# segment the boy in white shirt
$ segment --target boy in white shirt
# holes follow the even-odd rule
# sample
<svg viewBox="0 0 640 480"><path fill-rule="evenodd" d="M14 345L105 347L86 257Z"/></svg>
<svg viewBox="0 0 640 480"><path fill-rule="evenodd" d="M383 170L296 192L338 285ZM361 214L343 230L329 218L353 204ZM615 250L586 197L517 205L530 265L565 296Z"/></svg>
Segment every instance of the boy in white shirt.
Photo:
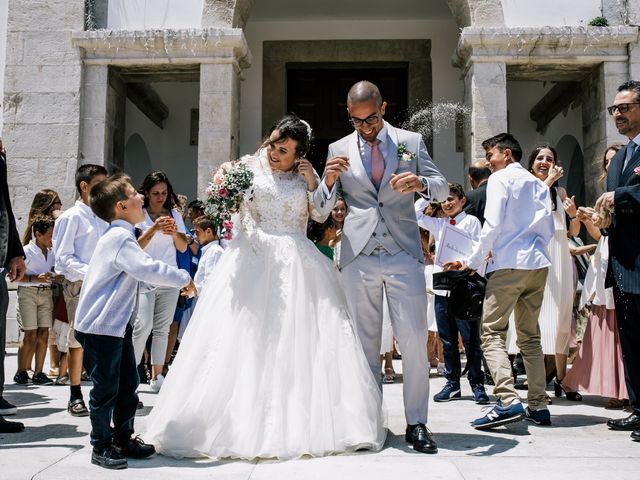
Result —
<svg viewBox="0 0 640 480"><path fill-rule="evenodd" d="M83 279L87 272L88 265L98 240L107 228L108 224L94 215L89 206L89 193L92 187L107 177L107 171L103 166L90 164L79 166L75 176L75 184L80 197L72 208L64 212L56 221L53 238L53 245L56 273L65 277L62 283L65 302L69 320L68 339L68 369L70 388L70 398L66 410L73 416L85 416L89 414L83 399L81 388L82 360L82 349L74 335L75 315Z"/></svg>
<svg viewBox="0 0 640 480"><path fill-rule="evenodd" d="M18 351L18 361L17 372L14 377L14 381L19 384L27 384L29 380L28 371L31 367L32 359L35 353L35 369L31 381L36 385L48 385L54 383L43 371L44 362L46 357L49 331L53 321L53 307L52 286L54 258L51 250L53 229L55 221L50 217L41 215L34 218L32 225L34 239L24 246L26 271L22 281L17 283L18 320L24 335L22 344Z"/></svg>
<svg viewBox="0 0 640 480"><path fill-rule="evenodd" d="M142 200L126 175L114 175L91 189L90 205L95 214L111 225L98 242L85 277L76 313L75 336L84 349L83 362L93 384L89 400L91 425L92 463L106 468L117 469L127 468L127 458L147 458L155 453L154 447L131 437L134 432L134 418L138 403L137 389L139 381L132 339L132 323L136 316L139 282L182 289L185 295L195 293L195 287L188 272L153 259L139 247L134 232L134 225L144 219Z"/></svg>
<svg viewBox="0 0 640 480"><path fill-rule="evenodd" d="M551 425L550 413L546 406L546 376L538 321L550 260L545 247L555 234L549 188L520 165L523 150L511 134L503 133L482 142L492 173L488 180L485 220L481 235L481 248L470 262L470 269L477 269L487 259L487 281L481 328L482 349L495 383L494 393L498 398L496 406L484 416L471 422L475 429L488 429L525 419L539 425ZM525 412L515 388L506 346L506 338L510 315L514 310L518 346L524 359L528 385L528 405Z"/></svg>
<svg viewBox="0 0 640 480"><path fill-rule="evenodd" d="M200 294L206 282L210 279L216 265L225 251L220 245L219 239L215 233L215 227L211 219L206 216L201 216L194 220L195 232L198 241L202 246L202 253L194 279L198 294Z"/></svg>
<svg viewBox="0 0 640 480"><path fill-rule="evenodd" d="M434 402L444 402L461 398L460 378L462 369L458 344L458 334L461 334L467 357L468 378L475 402L479 404L490 403L484 387L484 374L482 370L482 356L478 323L455 318L449 308L449 297L435 292L435 311L438 333L442 341L447 382L441 391L434 395ZM466 214L463 210L466 203L466 198L462 185L455 183L449 183L449 195L441 205L446 217L438 218L425 215L424 210L428 203L425 199L416 200L415 207L418 225L434 234L436 253L438 251L444 230L451 227L463 230L469 235L473 242L475 251L480 248L480 239L481 225L476 217ZM445 270L460 269L469 259L444 264Z"/></svg>

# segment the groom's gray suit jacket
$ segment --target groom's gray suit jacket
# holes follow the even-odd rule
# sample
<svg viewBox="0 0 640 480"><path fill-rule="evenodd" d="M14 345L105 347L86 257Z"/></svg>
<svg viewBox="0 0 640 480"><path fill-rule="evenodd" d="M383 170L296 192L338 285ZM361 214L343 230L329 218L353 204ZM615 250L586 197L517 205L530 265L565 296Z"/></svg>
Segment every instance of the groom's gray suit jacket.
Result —
<svg viewBox="0 0 640 480"><path fill-rule="evenodd" d="M445 201L449 191L447 182L434 165L430 157L420 134L393 127L386 123L388 137L391 142L385 161L385 171L379 190L374 186L364 167L358 146L357 131L337 141L329 146L328 159L337 156L347 156L351 167L338 178L329 198L324 180L314 194L314 204L320 215L328 215L333 207L337 197L336 192L342 195L348 207L348 214L345 220L342 235L340 264L342 268L353 260L363 251L367 253L376 244L380 244L393 254L402 249L420 261L424 260L414 208L414 194L403 194L393 191L389 183L392 173L399 173L409 171L427 179L429 187L423 193L433 201ZM404 145L406 151L415 155L410 161L400 161L397 152L398 145Z"/></svg>

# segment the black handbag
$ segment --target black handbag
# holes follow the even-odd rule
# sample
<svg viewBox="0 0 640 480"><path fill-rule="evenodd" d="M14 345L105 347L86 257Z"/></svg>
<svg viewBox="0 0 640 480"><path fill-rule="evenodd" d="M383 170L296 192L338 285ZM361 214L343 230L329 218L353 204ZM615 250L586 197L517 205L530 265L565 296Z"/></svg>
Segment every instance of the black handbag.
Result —
<svg viewBox="0 0 640 480"><path fill-rule="evenodd" d="M433 274L433 290L442 290L450 292L449 301L449 307L454 317L462 320L471 321L478 321L481 319L487 280L476 272L470 275L468 271L448 271Z"/></svg>

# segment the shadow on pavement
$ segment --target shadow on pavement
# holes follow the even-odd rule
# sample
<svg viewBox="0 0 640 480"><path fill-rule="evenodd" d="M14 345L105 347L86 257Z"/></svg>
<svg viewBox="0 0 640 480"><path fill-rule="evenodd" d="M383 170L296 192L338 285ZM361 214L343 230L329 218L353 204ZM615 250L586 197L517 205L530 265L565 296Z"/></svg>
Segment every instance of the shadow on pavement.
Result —
<svg viewBox="0 0 640 480"><path fill-rule="evenodd" d="M66 411L66 408L60 408L44 407L42 408L20 408L16 419L39 418L49 416L57 413Z"/></svg>
<svg viewBox="0 0 640 480"><path fill-rule="evenodd" d="M196 468L198 469L219 467L224 465L238 463L238 464L255 465L258 461L231 460L223 461L204 458L188 458L178 459L157 454L150 458L143 460L128 459L129 468L139 469L162 468Z"/></svg>
<svg viewBox="0 0 640 480"><path fill-rule="evenodd" d="M49 439L77 438L88 436L85 432L78 431L78 427L74 425L62 424L52 424L41 426L27 426L23 432L8 434L3 434L0 438L0 449L2 445L13 445L13 448L18 447L24 447L26 443L42 442ZM51 444L50 447L58 447L58 444Z"/></svg>
<svg viewBox="0 0 640 480"><path fill-rule="evenodd" d="M584 427L598 425L605 425L606 423L611 417L607 417L579 414L564 414L560 415L552 415L552 427L568 428L579 427Z"/></svg>
<svg viewBox="0 0 640 480"><path fill-rule="evenodd" d="M527 426L519 424L517 425L511 425L509 429L501 429L491 430L496 433L493 435L486 435L473 431L467 434L457 433L434 433L434 438L437 443L440 450L463 451L468 451L480 448L487 448L487 451L477 452L469 452L469 455L480 456L489 456L503 453L517 446L519 442L513 439L500 436L501 432L511 435L528 435ZM395 435L390 432L385 443L385 449L390 448L395 448L402 451L419 455L425 455L414 451L414 450L405 440L404 434L399 435Z"/></svg>

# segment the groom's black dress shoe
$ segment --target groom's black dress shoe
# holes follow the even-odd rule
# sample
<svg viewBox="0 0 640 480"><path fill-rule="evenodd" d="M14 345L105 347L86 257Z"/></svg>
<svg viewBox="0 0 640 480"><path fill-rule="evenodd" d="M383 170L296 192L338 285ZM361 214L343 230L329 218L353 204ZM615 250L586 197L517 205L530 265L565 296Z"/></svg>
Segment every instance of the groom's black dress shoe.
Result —
<svg viewBox="0 0 640 480"><path fill-rule="evenodd" d="M640 442L640 430L636 430L631 433L631 437L633 441Z"/></svg>
<svg viewBox="0 0 640 480"><path fill-rule="evenodd" d="M406 430L405 439L408 443L412 444L414 450L424 453L437 453L438 449L436 443L433 439L431 433L424 424L418 424L414 425L408 425Z"/></svg>
<svg viewBox="0 0 640 480"><path fill-rule="evenodd" d="M640 415L633 413L628 417L620 419L610 420L606 423L608 427L613 430L625 431L629 431L640 430Z"/></svg>
<svg viewBox="0 0 640 480"><path fill-rule="evenodd" d="M144 443L141 438L138 436L134 438L130 438L124 442L118 442L114 441L113 448L119 453L125 457L139 459L147 458L153 455L156 451L153 445Z"/></svg>

